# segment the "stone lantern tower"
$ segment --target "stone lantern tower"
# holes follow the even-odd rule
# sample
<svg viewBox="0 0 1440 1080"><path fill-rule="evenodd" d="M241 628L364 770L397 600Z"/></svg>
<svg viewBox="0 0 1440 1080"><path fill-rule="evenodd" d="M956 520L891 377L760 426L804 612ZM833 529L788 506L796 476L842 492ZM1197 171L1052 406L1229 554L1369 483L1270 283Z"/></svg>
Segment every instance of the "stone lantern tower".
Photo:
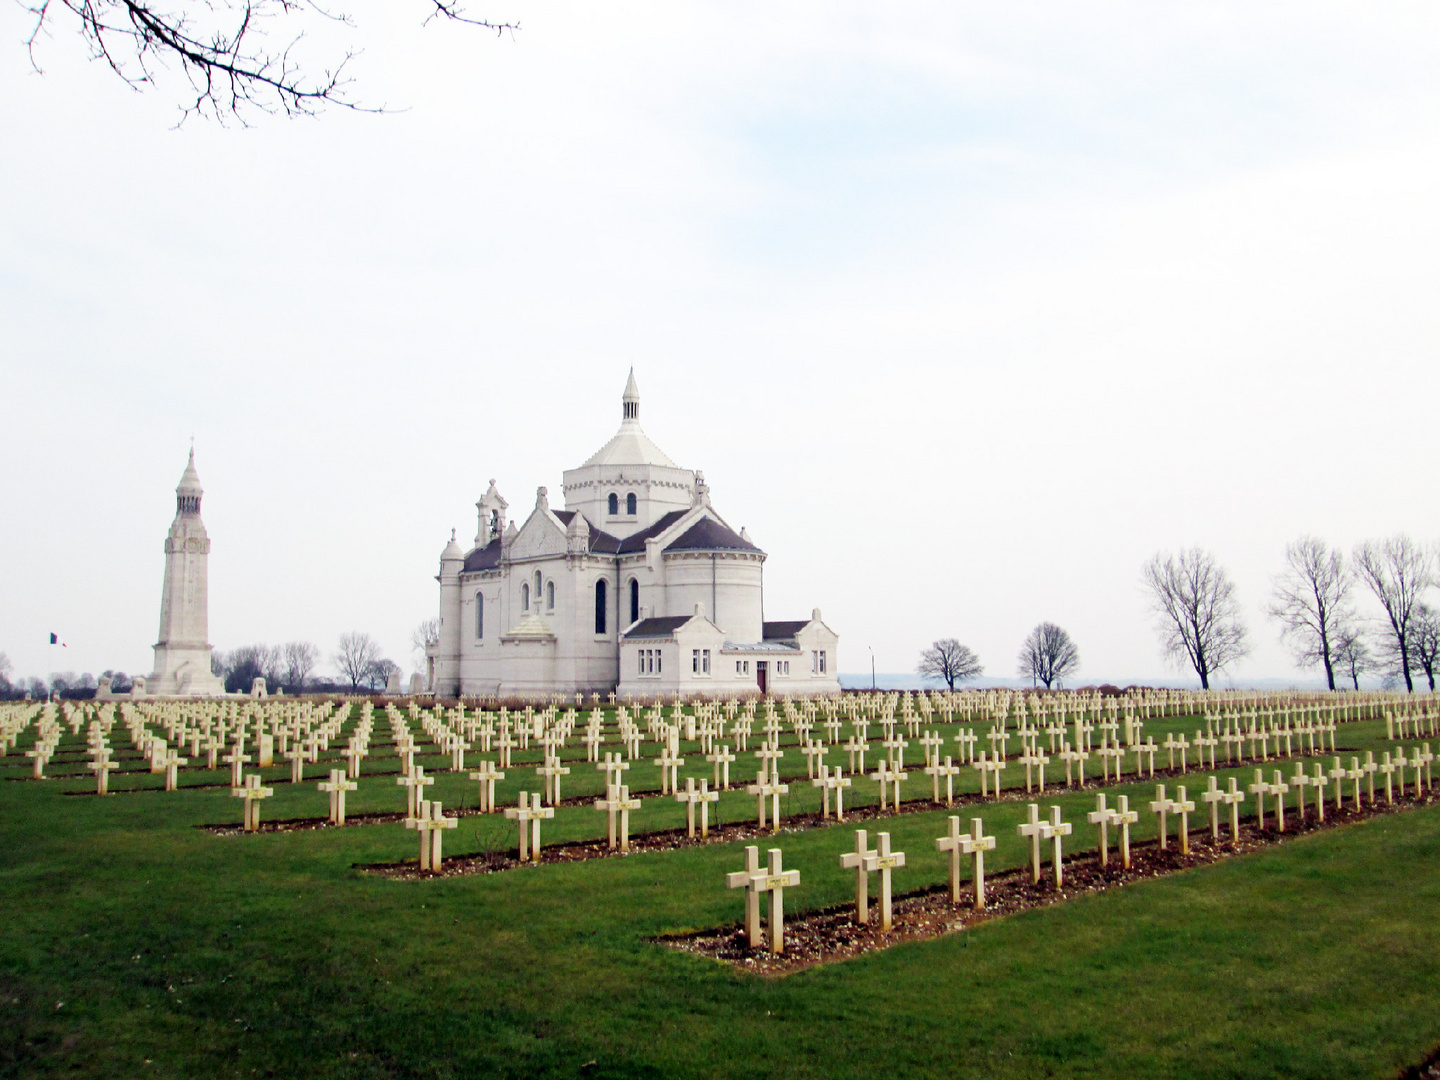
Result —
<svg viewBox="0 0 1440 1080"><path fill-rule="evenodd" d="M154 647L155 667L145 684L148 693L161 696L211 696L225 693L222 682L211 671L212 648L208 641L208 554L211 546L200 513L203 491L195 468L193 448L176 492L177 510L165 542L165 569L162 595L159 640Z"/></svg>

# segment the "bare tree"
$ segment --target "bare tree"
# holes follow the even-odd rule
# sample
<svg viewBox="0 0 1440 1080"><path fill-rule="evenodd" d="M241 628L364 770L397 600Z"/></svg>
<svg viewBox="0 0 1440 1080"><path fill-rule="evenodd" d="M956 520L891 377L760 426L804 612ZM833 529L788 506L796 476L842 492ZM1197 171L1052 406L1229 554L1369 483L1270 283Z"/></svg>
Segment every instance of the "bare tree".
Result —
<svg viewBox="0 0 1440 1080"><path fill-rule="evenodd" d="M238 647L227 653L212 653L212 672L218 666L221 670L213 672L222 677L228 692L249 693L256 678L263 678L268 688L273 689L283 684L282 649L262 644Z"/></svg>
<svg viewBox="0 0 1440 1080"><path fill-rule="evenodd" d="M296 641L287 643L280 648L284 672L283 679L284 684L291 693L303 693L305 683L316 667L319 657L319 649L309 642Z"/></svg>
<svg viewBox="0 0 1440 1080"><path fill-rule="evenodd" d="M917 672L923 676L942 679L946 682L949 689L953 691L956 683L976 678L984 671L974 651L952 638L938 640L922 652Z"/></svg>
<svg viewBox="0 0 1440 1080"><path fill-rule="evenodd" d="M350 682L352 692L358 692L362 684L368 684L374 668L380 658L379 644L369 635L359 631L340 635L337 652L332 661L343 677Z"/></svg>
<svg viewBox="0 0 1440 1080"><path fill-rule="evenodd" d="M1035 627L1027 637L1022 647L1019 658L1019 674L1044 684L1047 689L1078 669L1080 660L1078 650L1068 633L1054 623L1044 622Z"/></svg>
<svg viewBox="0 0 1440 1080"><path fill-rule="evenodd" d="M8 692L11 687L10 677L13 669L12 663L5 652L0 652L0 692Z"/></svg>
<svg viewBox="0 0 1440 1080"><path fill-rule="evenodd" d="M1200 678L1202 688L1209 689L1211 676L1247 654L1249 650L1233 583L1209 552L1194 547L1175 556L1156 554L1143 570L1144 580L1151 592L1165 654L1174 661L1187 661Z"/></svg>
<svg viewBox="0 0 1440 1080"><path fill-rule="evenodd" d="M1354 689L1359 690L1359 677L1374 670L1374 661L1362 629L1354 623L1347 623L1337 629L1334 641L1334 659L1337 666L1343 674L1351 679Z"/></svg>
<svg viewBox="0 0 1440 1080"><path fill-rule="evenodd" d="M1338 628L1350 620L1349 596L1354 580L1341 550L1329 548L1323 540L1312 536L1305 536L1286 547L1287 569L1276 579L1272 599L1266 608L1267 614L1281 623L1281 638L1291 645L1297 663L1303 667L1323 665L1329 690L1335 690L1334 636Z"/></svg>
<svg viewBox="0 0 1440 1080"><path fill-rule="evenodd" d="M1414 662L1426 675L1430 692L1434 693L1436 688L1435 673L1440 654L1440 612L1423 603L1416 606L1412 619L1412 646Z"/></svg>
<svg viewBox="0 0 1440 1080"><path fill-rule="evenodd" d="M439 642L439 618L429 618L418 624L412 632L412 647L416 655L423 661L429 646Z"/></svg>
<svg viewBox="0 0 1440 1080"><path fill-rule="evenodd" d="M397 664L387 658L380 658L372 664L367 675L367 683L372 690L384 689L387 685L392 674L401 674L402 670Z"/></svg>
<svg viewBox="0 0 1440 1080"><path fill-rule="evenodd" d="M224 121L228 117L243 121L249 111L308 116L328 104L358 111L385 111L360 105L348 95L352 84L345 70L356 53L347 50L337 61L314 63L302 57L301 43L307 32L325 24L353 27L354 19L342 9L323 7L314 0L172 0L164 5L153 0L19 0L34 19L26 44L37 71L35 50L38 39L65 16L71 18L91 54L137 91L156 84L161 70L178 66L192 92L181 118L196 114ZM517 30L519 25L469 17L460 0L418 0L428 22L435 19L468 24L501 33Z"/></svg>
<svg viewBox="0 0 1440 1080"><path fill-rule="evenodd" d="M1396 673L1403 675L1408 692L1413 692L1412 665L1412 620L1425 592L1436 582L1431 556L1407 536L1400 534L1381 541L1367 541L1357 546L1354 557L1357 574L1380 603L1388 623L1389 633L1386 649Z"/></svg>

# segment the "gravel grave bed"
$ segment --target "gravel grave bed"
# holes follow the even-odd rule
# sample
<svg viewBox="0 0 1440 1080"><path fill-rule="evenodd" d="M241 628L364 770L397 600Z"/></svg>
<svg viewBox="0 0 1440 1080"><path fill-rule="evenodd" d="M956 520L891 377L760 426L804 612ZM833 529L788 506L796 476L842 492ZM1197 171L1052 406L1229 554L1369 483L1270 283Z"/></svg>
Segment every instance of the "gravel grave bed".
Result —
<svg viewBox="0 0 1440 1080"><path fill-rule="evenodd" d="M679 842L675 842L677 830L630 834L631 851L663 850L799 832L814 828L889 819L898 815L924 813L1011 802L1026 802L1067 793L1107 790L1117 783L1093 779L1072 787L1050 784L1043 793L1007 790L997 797L970 793L956 795L950 808L921 797L882 811L877 802L846 808L844 822L812 812L784 816L778 833L742 822L710 825L709 838L688 838L679 830ZM628 853L609 849L605 841L588 841L543 847L541 862L620 856ZM456 860L472 859L485 865L452 871L448 855L443 873L484 873L521 867L517 859L483 853L455 856ZM258 832L284 832L337 827L323 817L261 822ZM392 824L407 817L402 813L347 814L346 825ZM563 798L556 808L589 807L602 795L597 793ZM237 823L215 823L195 826L220 835L235 835L244 832ZM1155 769L1154 780L1201 776L1196 770ZM461 818L481 816L477 807L445 808L446 816ZM391 870L402 876L406 863L364 866L373 873ZM669 799L657 789L631 790L632 797ZM581 856L558 854L567 847L598 848L594 853ZM182 785L182 788L229 788L229 783L206 785ZM509 804L502 804L491 816L503 822L502 812ZM366 773L361 777L400 775L398 771L391 773ZM158 788L126 789L123 793L162 790ZM69 792L65 795L95 795L93 790ZM786 778L787 782L804 784L807 778ZM1151 780L1148 776L1139 781L1126 777L1125 784ZM420 874L411 866L413 877L433 876Z"/></svg>
<svg viewBox="0 0 1440 1080"><path fill-rule="evenodd" d="M973 910L973 886L965 879L959 905L951 903L947 884L895 895L892 926L888 933L880 931L877 901L872 895L869 925L855 924L853 902L785 918L785 952L779 956L750 948L741 922L706 931L650 938L652 942L680 951L706 956L761 975L782 976L824 963L834 962L901 944L965 930L980 923L1242 855L1320 831L1348 825L1381 815L1402 812L1440 803L1432 792L1420 798L1397 798L1395 805L1328 811L1323 825L1311 814L1302 826L1287 814L1287 829L1284 833L1242 824L1238 843L1232 844L1224 827L1218 844L1207 831L1192 830L1189 856L1181 856L1175 837L1163 852L1154 839L1132 844L1132 867L1124 870L1113 850L1108 867L1101 867L1096 852L1066 858L1063 889L1054 890L1048 864L1038 885L1031 881L1029 867L986 876L986 910Z"/></svg>
<svg viewBox="0 0 1440 1080"><path fill-rule="evenodd" d="M1398 1075L1398 1080L1440 1080L1440 1046L1437 1046L1420 1065L1412 1065L1402 1070Z"/></svg>

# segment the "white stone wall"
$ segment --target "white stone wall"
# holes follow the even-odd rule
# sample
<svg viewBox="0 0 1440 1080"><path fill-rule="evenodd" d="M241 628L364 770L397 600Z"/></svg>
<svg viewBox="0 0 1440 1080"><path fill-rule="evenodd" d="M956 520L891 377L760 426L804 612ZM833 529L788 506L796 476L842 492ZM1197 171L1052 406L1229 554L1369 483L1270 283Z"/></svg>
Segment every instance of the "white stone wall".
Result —
<svg viewBox="0 0 1440 1080"><path fill-rule="evenodd" d="M632 464L591 466L564 471L562 485L566 509L580 511L593 526L622 539L647 528L668 512L688 509L694 498L694 473L689 470L665 466ZM634 493L637 498L637 513L633 516L626 513L627 495ZM620 514L611 516L608 509L608 496L616 493Z"/></svg>
<svg viewBox="0 0 1440 1080"><path fill-rule="evenodd" d="M691 613L698 602L729 640L736 642L759 642L762 638L763 561L758 553L728 552L686 552L665 553L662 560L664 579L663 610L655 610L656 615L679 615Z"/></svg>

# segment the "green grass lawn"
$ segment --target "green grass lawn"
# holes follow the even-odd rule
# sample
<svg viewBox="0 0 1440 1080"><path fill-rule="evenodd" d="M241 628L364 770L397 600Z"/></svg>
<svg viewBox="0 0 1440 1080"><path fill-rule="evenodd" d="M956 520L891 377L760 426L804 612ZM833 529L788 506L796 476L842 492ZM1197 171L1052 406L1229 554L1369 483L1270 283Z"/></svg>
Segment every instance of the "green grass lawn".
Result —
<svg viewBox="0 0 1440 1080"><path fill-rule="evenodd" d="M771 981L645 942L648 935L738 921L743 900L724 888L724 873L743 866L740 845L720 845L413 883L361 874L354 865L414 857L415 835L396 825L220 837L192 826L239 820L239 804L223 787L72 798L87 780L0 781L0 1068L8 1075L276 1077L495 1076L862 1076L1390 1077L1440 1042L1440 809L1382 817L1211 866ZM837 862L854 837L847 826L782 834L777 843L804 879L786 899L793 911L843 902L854 880ZM931 841L946 830L944 810L897 817L888 827L911 863L896 879L902 891L942 881L946 865ZM971 807L1001 839L992 867L1019 866L1026 854L1014 830L1023 802ZM445 840L448 854L512 846L514 832L496 819L466 818ZM404 796L378 756L351 801L352 811L402 809ZM323 815L324 795L285 783L279 766L264 818ZM545 840L603 836L603 814L563 807ZM1075 847L1093 847L1092 794L1046 795L1076 824ZM649 797L636 830L682 825L681 805ZM474 784L444 773L436 786L448 805L474 801ZM1343 746L1388 748L1374 725L1343 725ZM733 793L722 803L725 820L753 815L753 799ZM818 806L818 793L795 784L794 808ZM658 769L636 765L636 787L658 785ZM516 768L500 795L536 785ZM6 757L0 775L23 776L27 762ZM875 784L856 780L863 801L874 803ZM1126 783L1134 803L1154 785ZM710 775L693 753L685 774ZM907 800L930 783L914 773ZM583 760L565 793L581 791ZM149 774L116 782L157 786ZM1171 721L1146 725L1162 739ZM1148 813L1136 835L1154 835Z"/></svg>

